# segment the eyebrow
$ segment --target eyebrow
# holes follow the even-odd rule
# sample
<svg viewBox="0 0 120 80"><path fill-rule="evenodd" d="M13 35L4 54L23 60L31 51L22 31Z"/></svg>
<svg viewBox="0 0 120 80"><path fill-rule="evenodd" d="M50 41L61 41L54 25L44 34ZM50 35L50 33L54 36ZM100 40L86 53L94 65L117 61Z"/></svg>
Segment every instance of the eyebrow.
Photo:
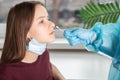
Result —
<svg viewBox="0 0 120 80"><path fill-rule="evenodd" d="M36 19L37 20L38 20L42 18L45 18L45 16L41 16ZM48 16L47 17L48 19Z"/></svg>

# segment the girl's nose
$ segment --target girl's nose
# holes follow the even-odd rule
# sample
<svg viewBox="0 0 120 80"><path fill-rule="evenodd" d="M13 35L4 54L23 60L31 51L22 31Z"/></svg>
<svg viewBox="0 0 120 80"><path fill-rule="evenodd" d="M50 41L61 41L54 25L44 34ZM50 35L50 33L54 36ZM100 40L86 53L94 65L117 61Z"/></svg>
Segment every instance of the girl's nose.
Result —
<svg viewBox="0 0 120 80"><path fill-rule="evenodd" d="M52 27L55 28L55 24L54 23L50 21Z"/></svg>

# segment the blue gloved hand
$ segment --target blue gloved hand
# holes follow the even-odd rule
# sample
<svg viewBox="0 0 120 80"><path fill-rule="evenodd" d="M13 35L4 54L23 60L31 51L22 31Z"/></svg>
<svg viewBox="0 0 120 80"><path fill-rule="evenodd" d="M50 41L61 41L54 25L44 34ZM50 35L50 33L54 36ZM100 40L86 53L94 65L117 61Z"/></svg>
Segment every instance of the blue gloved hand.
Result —
<svg viewBox="0 0 120 80"><path fill-rule="evenodd" d="M70 29L66 29L64 32L64 36L68 41L70 44L70 45L74 46L72 45L83 44L85 45L91 43L95 40L96 33L94 31L81 28L68 28Z"/></svg>

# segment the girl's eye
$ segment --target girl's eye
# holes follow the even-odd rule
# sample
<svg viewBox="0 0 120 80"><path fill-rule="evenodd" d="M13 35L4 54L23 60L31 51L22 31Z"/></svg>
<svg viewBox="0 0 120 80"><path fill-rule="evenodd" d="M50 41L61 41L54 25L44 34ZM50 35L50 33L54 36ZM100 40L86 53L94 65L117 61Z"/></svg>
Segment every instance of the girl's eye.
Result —
<svg viewBox="0 0 120 80"><path fill-rule="evenodd" d="M38 23L43 23L45 21L42 20Z"/></svg>

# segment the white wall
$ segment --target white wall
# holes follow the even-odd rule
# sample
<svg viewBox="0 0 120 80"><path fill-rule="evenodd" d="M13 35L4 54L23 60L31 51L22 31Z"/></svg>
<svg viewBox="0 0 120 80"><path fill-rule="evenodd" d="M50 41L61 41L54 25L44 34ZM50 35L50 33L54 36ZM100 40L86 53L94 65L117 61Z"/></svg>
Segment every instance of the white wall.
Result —
<svg viewBox="0 0 120 80"><path fill-rule="evenodd" d="M69 50L65 51L67 50L63 51L65 50L59 50L57 51L50 51L51 62L55 64L58 68L60 71L64 76L67 80L69 79L70 80L108 80L107 77L108 79L109 67L110 69L111 60L105 57L98 55L94 53L83 52L79 50L80 51L73 50L67 51Z"/></svg>
<svg viewBox="0 0 120 80"><path fill-rule="evenodd" d="M0 38L3 38L5 35L6 28L6 24L4 23L0 23Z"/></svg>

